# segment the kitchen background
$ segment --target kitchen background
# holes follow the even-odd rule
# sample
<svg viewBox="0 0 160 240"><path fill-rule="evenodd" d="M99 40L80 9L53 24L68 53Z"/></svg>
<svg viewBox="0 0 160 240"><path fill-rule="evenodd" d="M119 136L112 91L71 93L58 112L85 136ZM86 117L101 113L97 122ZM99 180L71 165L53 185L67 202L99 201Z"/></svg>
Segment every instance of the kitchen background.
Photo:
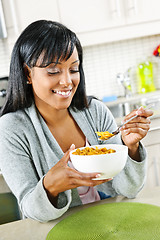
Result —
<svg viewBox="0 0 160 240"><path fill-rule="evenodd" d="M124 88L117 82L116 75L119 73L123 73L127 71L127 69L131 67L132 92L135 93L137 92L138 79L136 73L137 68L140 61L145 61L150 55L154 64L154 70L155 72L154 77L154 81L157 89L160 89L160 75L156 74L159 69L160 73L160 58L158 64L156 57L152 57L152 53L154 49L160 42L160 35L150 36L136 39L126 40L99 45L84 48L84 68L86 75L86 85L88 94L93 94L100 98L111 95L122 96L124 95Z"/></svg>
<svg viewBox="0 0 160 240"><path fill-rule="evenodd" d="M105 96L115 95L118 96L124 96L124 88L117 82L116 75L119 73L124 73L127 69L131 67L132 92L136 94L137 90L138 80L136 72L139 62L149 59L153 62L154 78L154 82L156 89L160 89L160 74L157 73L160 72L160 58L153 56L153 51L160 43L160 33L159 35L155 35L137 38L126 40L117 41L109 43L83 47L84 53L84 68L86 79L86 87L88 95L94 95L101 99ZM0 77L8 76L9 70L10 52L12 48L14 42L9 44L7 40L3 39L0 39Z"/></svg>
<svg viewBox="0 0 160 240"><path fill-rule="evenodd" d="M1 90L7 88L7 81L3 78L8 77L10 57L13 46L18 36L25 27L30 23L38 19L49 19L61 22L76 32L82 44L84 51L84 68L86 79L86 89L88 95L94 95L101 99L112 96L112 102L105 103L113 110L117 113L116 120L119 125L127 111L123 111L127 106L130 111L132 104L134 108L137 100L141 106L146 104L146 99L156 103L160 102L160 57L154 57L153 52L160 43L160 13L159 15L160 4L160 0L26 0L0 0L0 7L2 6L7 33L7 37L0 39L0 96L2 95ZM146 186L151 187L160 185L160 104L154 110L154 115L152 119L151 129L143 142L148 152L149 163L148 164L148 174ZM137 68L139 63L146 62L147 59L153 63L153 79L155 87L154 91L143 94L138 94L138 87ZM124 88L117 80L117 73L124 73L129 69L129 77L131 84L132 96L126 99ZM3 194L10 191L5 183L2 175L0 173L0 193ZM4 101L4 97L0 97L0 107ZM0 17L3 17L2 12L0 8ZM1 198L0 194L0 206L2 209ZM7 221L13 221L13 219L7 219ZM114 102L113 97L116 97Z"/></svg>
<svg viewBox="0 0 160 240"><path fill-rule="evenodd" d="M132 86L132 92L135 93L138 91L137 67L140 61L144 61L150 57L153 65L154 82L156 89L160 89L160 75L157 73L160 72L160 60L153 55L153 51L160 43L160 33L157 26L160 26L160 17L156 15L156 10L160 4L157 0L152 1L120 0L113 1L109 0L103 0L97 1L93 0L81 1L81 5L77 8L75 4L76 0L61 0L33 1L29 0L25 6L25 0L2 0L4 15L7 27L8 35L7 39L0 39L0 77L8 76L10 56L14 43L20 32L32 21L43 18L50 19L62 22L76 31L82 43L84 51L84 69L86 77L86 86L88 94L97 96L101 99L105 96L115 95L120 96L124 96L124 88L117 81L116 74L126 72L128 68L131 68L130 74ZM147 11L151 12L149 3L152 3L152 10L154 17L147 16ZM39 8L39 12L35 12L34 6ZM109 22L107 26L103 21ZM126 26L130 28L130 30L126 29ZM54 11L51 7L54 6ZM131 22L128 23L128 18ZM51 11L48 7L50 5ZM144 20L142 17L144 14ZM115 33L117 30L117 36ZM83 18L81 17L83 13Z"/></svg>

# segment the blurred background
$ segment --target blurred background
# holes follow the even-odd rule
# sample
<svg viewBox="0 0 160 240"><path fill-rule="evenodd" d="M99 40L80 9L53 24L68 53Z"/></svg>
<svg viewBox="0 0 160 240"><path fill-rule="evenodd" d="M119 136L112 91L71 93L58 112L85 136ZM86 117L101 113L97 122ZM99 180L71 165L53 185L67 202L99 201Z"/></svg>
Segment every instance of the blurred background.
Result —
<svg viewBox="0 0 160 240"><path fill-rule="evenodd" d="M130 111L142 105L145 107L150 104L154 104L153 110L154 110L150 132L143 142L147 149L149 156L147 186L155 186L160 185L160 101L160 22L160 13L159 15L160 4L160 0L26 0L0 0L0 108L4 101L7 90L7 83L9 72L10 57L14 43L19 35L27 25L36 20L42 19L58 21L62 23L76 32L82 44L84 51L84 68L86 79L86 86L87 94L96 96L104 102L109 107L116 119L118 126L125 115ZM0 193L3 194L9 191L1 174L0 183ZM16 209L15 220L18 219ZM11 203L15 204L15 200ZM10 221L14 221L12 217Z"/></svg>
<svg viewBox="0 0 160 240"><path fill-rule="evenodd" d="M80 0L82 1L74 0L26 0L1 0L4 18L1 17L1 23L4 27L3 35L0 41L0 77L7 77L8 75L10 56L14 43L18 36L25 27L33 21L40 19L49 19L61 22L76 32L84 48L84 67L86 78L87 93L96 96L101 99L106 96L125 96L124 87L117 80L117 73L125 73L129 70L129 74L131 85L132 94L138 93L138 85L140 80L137 73L139 64L149 60L152 62L153 74L154 90L160 89L160 75L158 74L160 70L160 59L156 58L153 54L154 49L160 44L160 33L159 29L160 19L159 10L160 4L159 0ZM147 89L143 93L151 91L153 89Z"/></svg>

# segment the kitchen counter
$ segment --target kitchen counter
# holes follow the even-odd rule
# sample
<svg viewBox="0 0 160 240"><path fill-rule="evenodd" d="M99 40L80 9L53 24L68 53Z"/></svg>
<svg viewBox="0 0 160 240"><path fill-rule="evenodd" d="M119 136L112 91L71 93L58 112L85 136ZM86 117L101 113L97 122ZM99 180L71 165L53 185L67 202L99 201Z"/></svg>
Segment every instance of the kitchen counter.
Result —
<svg viewBox="0 0 160 240"><path fill-rule="evenodd" d="M106 106L107 106L112 109L115 109L112 111L114 111L113 115L116 114L115 119L117 123L118 127L120 125L122 120L124 119L124 115L125 115L132 111L132 110L137 108L137 106L146 105L145 103L147 102L147 104L153 103L157 104L152 108L154 112L153 116L151 116L151 120L156 120L160 118L160 91L154 91L156 92L152 92L144 94L136 94L131 97L128 98L124 97L120 97L115 101L109 102L105 102ZM116 108L114 107L119 105L124 105L126 108L127 113L125 114L120 111L124 111L123 110L119 108ZM154 121L153 128L156 127L154 126L156 122ZM157 127L157 124L156 125ZM160 127L160 124L159 125ZM152 128L152 125L151 126Z"/></svg>
<svg viewBox="0 0 160 240"><path fill-rule="evenodd" d="M153 116L150 117L151 123L149 132L150 131L151 131L155 129L156 127L156 129L159 128L160 130L160 110L158 111L152 111L154 112ZM118 126L120 126L122 122L124 119L124 117L118 117L120 118L115 118L115 120Z"/></svg>
<svg viewBox="0 0 160 240"><path fill-rule="evenodd" d="M106 102L106 104L107 106L114 105L121 103L124 103L129 102L129 103L141 101L143 99L149 99L156 96L160 96L160 90L158 90L156 91L143 94L135 94L132 96L127 98L125 97L118 97L117 100L110 102Z"/></svg>
<svg viewBox="0 0 160 240"><path fill-rule="evenodd" d="M47 223L42 223L29 219L22 220L6 224L0 225L0 240L45 240L46 237L49 231L60 221L66 217L77 211L93 206L100 204L118 202L137 202L151 204L155 205L160 206L160 187L153 187L155 188L147 189L149 188L144 188L138 195L135 199L128 199L124 197L120 196L113 198L102 200L101 201L77 207L71 209L60 218L49 222Z"/></svg>

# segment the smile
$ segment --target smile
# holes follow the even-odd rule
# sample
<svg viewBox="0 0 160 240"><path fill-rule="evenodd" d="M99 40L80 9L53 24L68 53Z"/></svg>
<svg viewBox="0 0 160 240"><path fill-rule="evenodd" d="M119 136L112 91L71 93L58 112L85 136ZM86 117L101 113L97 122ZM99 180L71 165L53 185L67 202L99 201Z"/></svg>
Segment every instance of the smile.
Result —
<svg viewBox="0 0 160 240"><path fill-rule="evenodd" d="M52 92L61 96L67 97L70 96L72 88L71 90L65 91L57 91L59 90L55 91L57 90L52 90Z"/></svg>

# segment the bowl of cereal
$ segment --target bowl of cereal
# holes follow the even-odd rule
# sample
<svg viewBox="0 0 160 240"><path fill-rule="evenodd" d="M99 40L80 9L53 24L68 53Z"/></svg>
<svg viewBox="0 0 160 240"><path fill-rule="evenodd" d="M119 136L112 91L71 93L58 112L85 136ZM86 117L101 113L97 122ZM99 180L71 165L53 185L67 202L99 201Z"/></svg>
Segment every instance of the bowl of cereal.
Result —
<svg viewBox="0 0 160 240"><path fill-rule="evenodd" d="M78 148L70 152L70 158L73 165L75 169L81 172L90 173L96 172L100 173L100 178L96 178L97 180L100 179L105 179L112 178L118 174L124 167L126 163L128 154L128 147L124 145L114 144L106 144L104 145L93 145L91 146Z"/></svg>

